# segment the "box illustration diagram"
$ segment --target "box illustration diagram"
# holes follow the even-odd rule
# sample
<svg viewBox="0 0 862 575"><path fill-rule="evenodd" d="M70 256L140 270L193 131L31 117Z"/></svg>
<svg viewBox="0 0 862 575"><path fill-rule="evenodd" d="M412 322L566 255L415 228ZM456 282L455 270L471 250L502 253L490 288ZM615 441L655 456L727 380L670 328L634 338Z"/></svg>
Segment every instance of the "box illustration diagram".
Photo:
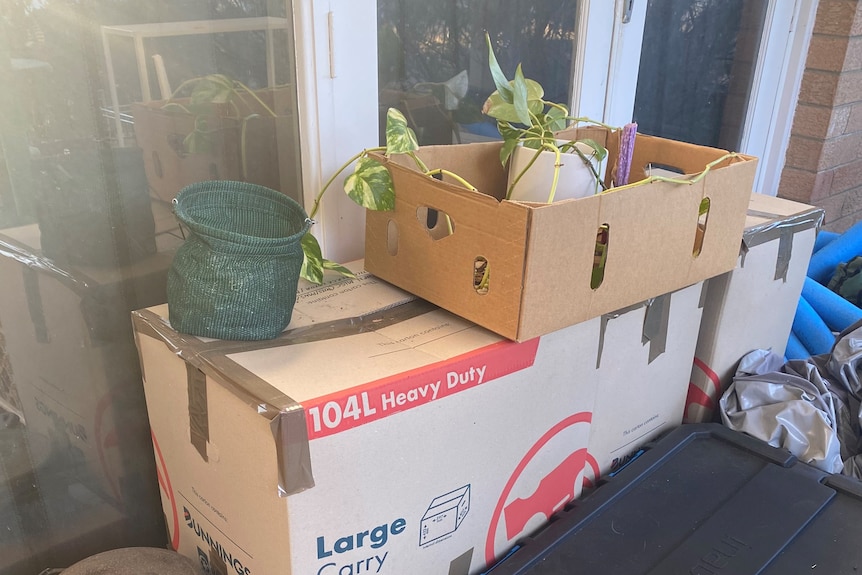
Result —
<svg viewBox="0 0 862 575"><path fill-rule="evenodd" d="M470 501L470 485L468 484L460 488L446 494L436 497L431 503L422 518L420 525L420 545L425 545L452 533L457 530L469 511Z"/></svg>

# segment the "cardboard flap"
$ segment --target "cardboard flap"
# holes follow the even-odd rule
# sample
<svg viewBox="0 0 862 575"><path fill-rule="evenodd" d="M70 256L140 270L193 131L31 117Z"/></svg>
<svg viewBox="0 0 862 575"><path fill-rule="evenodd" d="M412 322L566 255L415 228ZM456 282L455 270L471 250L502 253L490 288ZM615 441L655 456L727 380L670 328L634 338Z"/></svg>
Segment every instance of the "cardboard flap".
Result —
<svg viewBox="0 0 862 575"><path fill-rule="evenodd" d="M507 174L499 160L499 155L502 144L497 141L472 145L468 153L451 146L428 146L419 149L416 154L426 165L429 170L443 169L456 174L475 187L477 191L470 190L459 183L445 176L442 181L436 179L435 184L445 187L447 191L468 201L479 202L489 206L499 202L505 197ZM419 172L415 162L408 156L401 154L388 157L377 153L371 153L370 156L388 168L394 177L394 172L403 170L416 176L429 179Z"/></svg>
<svg viewBox="0 0 862 575"><path fill-rule="evenodd" d="M650 136L638 133L636 138L632 160L630 181L634 182L647 177L646 169L651 165L657 165L686 174L695 174L703 171L707 164L728 154L728 151Z"/></svg>

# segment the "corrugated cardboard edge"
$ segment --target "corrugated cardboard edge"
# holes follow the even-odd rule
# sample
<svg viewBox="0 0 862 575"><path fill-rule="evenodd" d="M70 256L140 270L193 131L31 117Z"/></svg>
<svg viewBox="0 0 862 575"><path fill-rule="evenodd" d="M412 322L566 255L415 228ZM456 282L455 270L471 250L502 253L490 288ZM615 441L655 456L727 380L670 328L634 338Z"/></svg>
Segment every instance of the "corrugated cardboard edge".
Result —
<svg viewBox="0 0 862 575"><path fill-rule="evenodd" d="M269 421L273 433L278 463L278 495L287 496L315 487L305 412L301 404L227 357L234 353L319 341L374 331L436 309L432 304L422 300L415 300L400 305L379 310L362 316L346 318L283 332L277 339L251 342L243 342L219 340L205 342L194 336L184 335L173 330L164 318L147 309L131 312L139 356L141 351L138 335L142 334L163 342L169 350L191 366L225 387L258 413Z"/></svg>

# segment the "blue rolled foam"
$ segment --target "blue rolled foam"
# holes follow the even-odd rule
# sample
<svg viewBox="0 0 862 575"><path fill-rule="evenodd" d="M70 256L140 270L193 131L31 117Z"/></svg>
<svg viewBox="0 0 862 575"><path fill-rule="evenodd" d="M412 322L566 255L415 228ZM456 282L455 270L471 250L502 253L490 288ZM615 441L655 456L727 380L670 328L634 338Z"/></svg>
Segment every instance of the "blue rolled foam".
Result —
<svg viewBox="0 0 862 575"><path fill-rule="evenodd" d="M836 239L841 236L838 233L825 230L819 230L816 236L815 243L813 249L815 253Z"/></svg>
<svg viewBox="0 0 862 575"><path fill-rule="evenodd" d="M808 359L811 355L795 334L791 331L785 350L785 357L787 360L802 359L800 360Z"/></svg>
<svg viewBox="0 0 862 575"><path fill-rule="evenodd" d="M855 224L843 234L830 242L812 255L809 265L807 275L822 284L826 285L834 273L837 266L842 263L849 261L858 255L862 255L862 221Z"/></svg>
<svg viewBox="0 0 862 575"><path fill-rule="evenodd" d="M824 321L830 330L834 332L841 332L862 319L862 310L838 294L810 278L805 278L801 296L812 306L815 311Z"/></svg>
<svg viewBox="0 0 862 575"><path fill-rule="evenodd" d="M831 352L835 339L833 333L811 305L804 297L800 297L792 326L792 330L805 348L813 355L818 355Z"/></svg>

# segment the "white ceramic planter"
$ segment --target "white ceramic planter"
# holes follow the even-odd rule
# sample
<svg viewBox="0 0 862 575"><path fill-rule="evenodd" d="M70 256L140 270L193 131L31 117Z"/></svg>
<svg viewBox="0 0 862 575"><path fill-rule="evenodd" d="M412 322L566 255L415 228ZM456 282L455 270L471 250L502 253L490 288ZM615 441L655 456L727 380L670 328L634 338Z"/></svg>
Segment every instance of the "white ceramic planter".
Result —
<svg viewBox="0 0 862 575"><path fill-rule="evenodd" d="M554 201L591 196L600 190L592 171L575 152L561 154L561 165ZM543 150L536 161L524 174L513 190L509 199L520 201L547 203L552 186L554 174L555 155L552 151ZM507 188L531 161L536 153L536 149L526 148L518 145L510 158ZM592 157L594 150L585 144L579 142L575 144L586 157ZM594 158L590 161L603 179L605 163ZM566 144L566 141L558 141L558 145Z"/></svg>

